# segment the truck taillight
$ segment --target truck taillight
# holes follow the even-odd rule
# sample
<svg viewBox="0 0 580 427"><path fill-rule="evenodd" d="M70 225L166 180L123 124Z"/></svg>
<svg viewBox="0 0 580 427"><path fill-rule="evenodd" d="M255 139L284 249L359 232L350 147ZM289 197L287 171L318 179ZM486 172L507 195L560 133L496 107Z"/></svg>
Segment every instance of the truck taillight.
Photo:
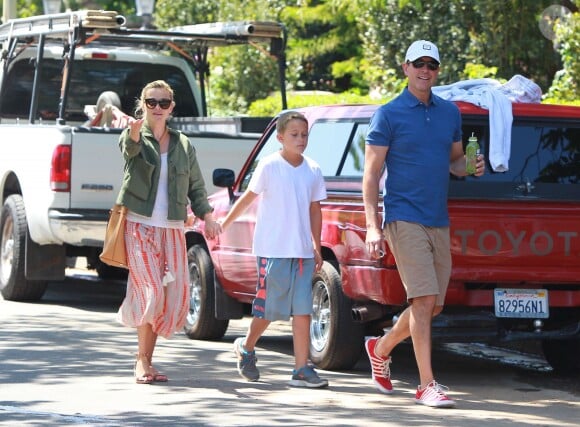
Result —
<svg viewBox="0 0 580 427"><path fill-rule="evenodd" d="M90 52L83 55L84 60L85 59L94 59L109 60L113 60L115 59L115 55L110 53L104 52Z"/></svg>
<svg viewBox="0 0 580 427"><path fill-rule="evenodd" d="M70 191L71 156L71 145L58 145L53 152L51 165L50 180L50 186L52 191L61 192L66 192Z"/></svg>

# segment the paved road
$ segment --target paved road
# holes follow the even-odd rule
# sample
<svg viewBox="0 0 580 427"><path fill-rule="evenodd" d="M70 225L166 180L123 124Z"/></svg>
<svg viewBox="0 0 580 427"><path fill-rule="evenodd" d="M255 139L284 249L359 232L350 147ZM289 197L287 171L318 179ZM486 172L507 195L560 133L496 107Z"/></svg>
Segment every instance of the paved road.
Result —
<svg viewBox="0 0 580 427"><path fill-rule="evenodd" d="M41 303L14 303L0 300L0 426L309 426L313 425L342 426L535 426L569 427L578 425L580 411L578 378L558 378L548 371L542 358L514 356L515 363L529 368L519 368L484 358L469 357L459 353L466 348L435 349L434 362L439 380L452 388L450 395L459 402L457 409L432 409L413 404L416 374L411 347L404 344L394 352L392 368L396 393L390 396L381 395L370 385L370 366L364 356L353 370L345 372L319 372L331 382L327 390L308 390L291 388L286 385L292 361L289 328L286 323L275 323L261 341L258 356L263 380L249 384L238 377L232 350L232 341L245 332L249 319L232 322L225 339L218 342L191 341L180 333L171 340L160 340L156 359L158 365L171 379L166 385L136 385L132 379L132 365L135 343L134 333L116 323L115 312L123 296L124 286L120 283L101 283L93 276L74 270L64 283L53 283ZM470 347L469 352L481 355L487 350L482 347ZM503 352L498 358L505 360Z"/></svg>

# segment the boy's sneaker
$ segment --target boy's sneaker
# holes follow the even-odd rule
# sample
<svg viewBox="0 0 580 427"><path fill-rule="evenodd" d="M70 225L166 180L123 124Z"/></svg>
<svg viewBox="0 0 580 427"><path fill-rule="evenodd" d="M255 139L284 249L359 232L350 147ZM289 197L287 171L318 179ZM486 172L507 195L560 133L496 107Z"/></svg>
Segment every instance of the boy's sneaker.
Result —
<svg viewBox="0 0 580 427"><path fill-rule="evenodd" d="M254 351L249 352L244 349L243 344L245 339L241 337L234 340L234 351L237 357L237 368L240 375L248 381L252 382L259 380L259 372L256 366L257 358Z"/></svg>
<svg viewBox="0 0 580 427"><path fill-rule="evenodd" d="M375 347L380 337L375 337L373 338L369 338L365 343L365 347L371 364L372 372L372 380L375 385L382 393L389 394L393 393L393 387L390 378L390 370L391 356L385 359L375 354Z"/></svg>
<svg viewBox="0 0 580 427"><path fill-rule="evenodd" d="M307 365L297 370L294 368L292 377L288 384L297 387L318 388L328 387L328 381L320 378L314 369L311 366Z"/></svg>
<svg viewBox="0 0 580 427"><path fill-rule="evenodd" d="M415 402L419 404L425 405L431 407L452 407L456 405L454 401L448 398L443 389L448 390L448 388L440 384L433 380L423 389L421 390L419 385L416 393Z"/></svg>

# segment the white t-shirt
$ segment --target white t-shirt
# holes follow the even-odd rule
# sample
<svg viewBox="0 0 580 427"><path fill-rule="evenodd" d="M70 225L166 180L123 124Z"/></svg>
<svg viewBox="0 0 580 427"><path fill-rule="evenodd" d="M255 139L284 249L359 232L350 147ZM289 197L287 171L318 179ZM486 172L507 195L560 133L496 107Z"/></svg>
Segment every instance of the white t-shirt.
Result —
<svg viewBox="0 0 580 427"><path fill-rule="evenodd" d="M178 220L168 220L167 216L169 204L168 197L168 170L167 153L162 153L160 156L160 174L155 202L151 217L142 216L133 212L128 213L127 218L132 221L152 226L167 228L171 228L184 229L184 221Z"/></svg>
<svg viewBox="0 0 580 427"><path fill-rule="evenodd" d="M253 242L253 253L259 256L273 258L314 258L310 217L310 203L326 199L326 190L321 170L317 163L305 156L300 166L294 167L283 158L280 153L276 152L260 160L251 178L248 189L260 196Z"/></svg>

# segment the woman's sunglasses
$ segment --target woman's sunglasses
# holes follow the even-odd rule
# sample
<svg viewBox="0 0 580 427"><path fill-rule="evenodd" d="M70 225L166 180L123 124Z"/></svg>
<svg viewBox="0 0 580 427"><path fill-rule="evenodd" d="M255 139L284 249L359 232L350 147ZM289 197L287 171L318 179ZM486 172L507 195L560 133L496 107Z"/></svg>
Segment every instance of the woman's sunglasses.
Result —
<svg viewBox="0 0 580 427"><path fill-rule="evenodd" d="M427 65L428 69L432 71L435 71L439 69L439 63L438 63L434 61L424 61L419 59L417 60L411 62L411 63L415 69L420 69Z"/></svg>
<svg viewBox="0 0 580 427"><path fill-rule="evenodd" d="M169 99L162 99L158 100L154 98L148 98L144 100L147 107L147 108L152 109L156 108L158 104L159 105L161 109L168 109L171 105L173 100Z"/></svg>

